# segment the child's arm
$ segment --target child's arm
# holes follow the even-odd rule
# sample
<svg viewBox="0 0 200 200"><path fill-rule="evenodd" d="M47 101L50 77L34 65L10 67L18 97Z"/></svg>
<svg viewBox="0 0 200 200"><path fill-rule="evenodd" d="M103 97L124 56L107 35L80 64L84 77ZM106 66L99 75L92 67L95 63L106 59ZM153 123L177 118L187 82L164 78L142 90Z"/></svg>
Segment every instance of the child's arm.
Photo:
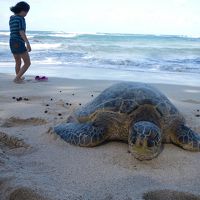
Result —
<svg viewBox="0 0 200 200"><path fill-rule="evenodd" d="M24 31L22 30L20 31L19 32L22 38L25 42L27 47L28 52L29 52L31 51L31 47L26 35Z"/></svg>

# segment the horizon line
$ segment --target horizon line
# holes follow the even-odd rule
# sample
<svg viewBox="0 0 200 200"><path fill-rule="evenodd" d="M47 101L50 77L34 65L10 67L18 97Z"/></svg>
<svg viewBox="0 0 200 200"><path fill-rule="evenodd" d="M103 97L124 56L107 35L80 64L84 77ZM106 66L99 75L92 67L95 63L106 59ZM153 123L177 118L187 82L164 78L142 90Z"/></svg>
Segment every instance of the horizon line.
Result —
<svg viewBox="0 0 200 200"><path fill-rule="evenodd" d="M69 34L86 35L104 35L127 35L144 36L149 36L166 37L174 37L187 38L191 38L200 39L200 35L196 35L176 34L163 34L145 33L133 33L117 32L86 32L70 32L59 30L58 31L54 30L27 30L27 32L53 32L63 34ZM6 32L10 32L10 30L2 29L0 29L0 33L1 31Z"/></svg>

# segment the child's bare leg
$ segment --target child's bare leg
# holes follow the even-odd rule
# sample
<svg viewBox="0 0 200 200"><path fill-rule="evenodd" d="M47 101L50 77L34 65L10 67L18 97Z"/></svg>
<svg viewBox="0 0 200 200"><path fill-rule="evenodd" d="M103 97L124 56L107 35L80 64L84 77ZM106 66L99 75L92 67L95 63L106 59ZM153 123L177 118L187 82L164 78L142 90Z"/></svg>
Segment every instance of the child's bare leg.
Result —
<svg viewBox="0 0 200 200"><path fill-rule="evenodd" d="M31 64L30 59L28 52L26 52L20 55L23 60L24 64L20 69L20 70L16 76L14 80L16 82L21 82L21 79L23 75L27 70Z"/></svg>
<svg viewBox="0 0 200 200"><path fill-rule="evenodd" d="M21 67L21 56L18 54L13 54L15 61L16 65L15 63L15 68L16 76L19 72Z"/></svg>

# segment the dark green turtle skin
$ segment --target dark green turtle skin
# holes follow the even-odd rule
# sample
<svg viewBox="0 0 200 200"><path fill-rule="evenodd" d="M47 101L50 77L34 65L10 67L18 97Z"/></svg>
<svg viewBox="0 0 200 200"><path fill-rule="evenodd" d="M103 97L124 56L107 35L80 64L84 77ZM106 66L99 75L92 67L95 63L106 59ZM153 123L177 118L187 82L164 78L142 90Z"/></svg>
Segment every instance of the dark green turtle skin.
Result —
<svg viewBox="0 0 200 200"><path fill-rule="evenodd" d="M94 147L106 141L120 140L128 142L129 146L129 150L134 157L140 160L149 160L155 158L161 151L163 143L173 143L187 150L194 151L200 151L200 135L185 125L185 121L183 117L176 108L165 95L155 88L148 84L129 82L122 82L114 85L105 90L91 102L74 112L74 114L69 117L68 122L54 127L53 131L68 143L84 147Z"/></svg>

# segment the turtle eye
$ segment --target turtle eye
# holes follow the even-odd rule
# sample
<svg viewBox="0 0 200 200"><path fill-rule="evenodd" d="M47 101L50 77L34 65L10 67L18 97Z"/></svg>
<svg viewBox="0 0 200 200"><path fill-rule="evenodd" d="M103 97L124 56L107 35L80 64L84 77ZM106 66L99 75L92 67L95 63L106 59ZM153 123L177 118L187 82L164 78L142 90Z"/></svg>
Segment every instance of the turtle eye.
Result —
<svg viewBox="0 0 200 200"><path fill-rule="evenodd" d="M147 142L147 146L149 147L153 147L155 145L154 142L155 141L149 140Z"/></svg>
<svg viewBox="0 0 200 200"><path fill-rule="evenodd" d="M163 114L162 113L161 111L161 109L160 111L157 107L156 110L162 118Z"/></svg>

